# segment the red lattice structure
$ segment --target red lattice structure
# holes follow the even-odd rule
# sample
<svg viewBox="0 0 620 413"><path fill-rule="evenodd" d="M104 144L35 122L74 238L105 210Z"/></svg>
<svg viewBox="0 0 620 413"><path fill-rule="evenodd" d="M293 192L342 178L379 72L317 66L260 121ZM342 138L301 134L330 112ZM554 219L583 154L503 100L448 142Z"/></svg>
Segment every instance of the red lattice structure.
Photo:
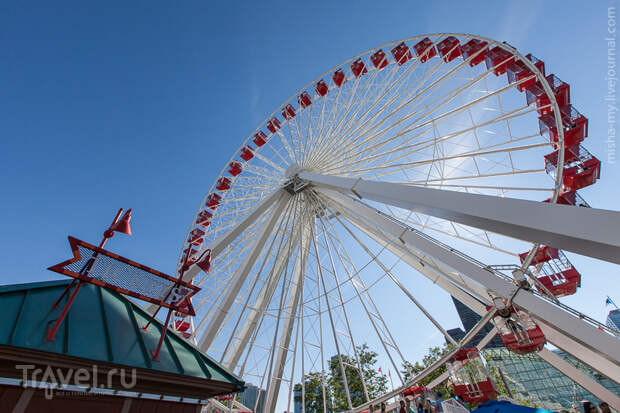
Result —
<svg viewBox="0 0 620 413"><path fill-rule="evenodd" d="M76 285L52 327L47 328L46 341L53 341L60 326L67 315L83 283L90 283L155 304L157 308L143 329L147 328L155 318L162 307L166 307L168 311L157 347L151 351L154 360L158 360L158 355L161 349L165 335L173 313L183 317L196 315L190 299L201 289L183 280L183 275L188 265L190 255L186 255L184 267L180 270L178 279L103 249L104 245L117 232L131 235L130 221L131 209L119 220L124 208L120 208L111 224L105 232L98 247L70 236L68 238L74 257L47 269L74 278L52 307L57 309L63 298ZM208 271L210 261L208 255L201 267Z"/></svg>
<svg viewBox="0 0 620 413"><path fill-rule="evenodd" d="M90 283L158 305L171 309L182 314L195 315L191 306L187 305L189 299L201 289L196 286L185 282L106 250L97 247L84 241L68 236L69 241L74 257L49 268L49 270Z"/></svg>

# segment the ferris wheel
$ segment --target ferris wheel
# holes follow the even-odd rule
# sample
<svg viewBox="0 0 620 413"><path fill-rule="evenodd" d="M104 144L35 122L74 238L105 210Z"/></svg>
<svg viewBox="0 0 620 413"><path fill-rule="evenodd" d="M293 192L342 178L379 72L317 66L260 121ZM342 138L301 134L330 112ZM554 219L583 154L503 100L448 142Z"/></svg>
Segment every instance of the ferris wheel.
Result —
<svg viewBox="0 0 620 413"><path fill-rule="evenodd" d="M342 371L348 411L361 411L414 385L433 369L406 380L400 372L410 356L395 333L406 317L393 317L393 308L402 309L402 314L417 312L455 347L434 366L448 362L490 320L496 327L477 347L482 348L497 332L508 349L520 353L534 352L617 409L620 399L547 349L546 342L563 350L615 381L620 383L620 347L613 331L561 303L559 298L577 292L581 277L562 250L620 263L620 243L610 228L619 222L618 213L591 208L576 191L594 184L600 175L600 161L584 148L588 120L571 104L570 87L531 54L524 56L507 43L465 34L445 33L412 37L385 44L351 58L314 79L288 99L245 139L215 180L191 223L178 264L191 264L183 276L202 289L193 301L197 317L177 320L175 327L245 380L265 389L263 413L272 413L278 403L290 412L294 385L312 373L324 374L332 355ZM397 386L384 395L351 395L344 370L361 368L357 347L366 342L390 364ZM423 304L429 286L457 298L482 316L480 324L458 343ZM208 274L202 271L206 260L211 264Z"/></svg>

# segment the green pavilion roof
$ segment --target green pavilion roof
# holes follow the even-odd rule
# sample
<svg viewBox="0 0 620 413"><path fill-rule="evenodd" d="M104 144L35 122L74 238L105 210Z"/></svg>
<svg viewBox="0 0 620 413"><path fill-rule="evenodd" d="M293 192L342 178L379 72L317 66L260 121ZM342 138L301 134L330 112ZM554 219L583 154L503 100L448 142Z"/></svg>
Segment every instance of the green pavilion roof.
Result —
<svg viewBox="0 0 620 413"><path fill-rule="evenodd" d="M58 317L67 297L57 309L51 308L71 280L56 281L0 286L0 345L68 356L102 363L133 367L198 378L229 385L236 391L243 391L244 383L230 371L216 362L174 331L168 330L159 357L159 362L152 359L151 350L156 348L163 324L156 319L145 331L142 327L149 321L149 314L125 296L91 284L84 284L79 292L67 317L58 331L55 342L45 341L46 328Z"/></svg>

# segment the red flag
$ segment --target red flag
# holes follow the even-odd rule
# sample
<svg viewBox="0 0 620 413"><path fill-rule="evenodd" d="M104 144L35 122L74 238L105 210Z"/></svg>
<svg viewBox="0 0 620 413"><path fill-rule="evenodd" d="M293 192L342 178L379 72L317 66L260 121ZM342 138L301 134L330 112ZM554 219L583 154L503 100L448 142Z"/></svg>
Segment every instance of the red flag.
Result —
<svg viewBox="0 0 620 413"><path fill-rule="evenodd" d="M382 370L381 367L379 367L378 372L382 374Z"/></svg>

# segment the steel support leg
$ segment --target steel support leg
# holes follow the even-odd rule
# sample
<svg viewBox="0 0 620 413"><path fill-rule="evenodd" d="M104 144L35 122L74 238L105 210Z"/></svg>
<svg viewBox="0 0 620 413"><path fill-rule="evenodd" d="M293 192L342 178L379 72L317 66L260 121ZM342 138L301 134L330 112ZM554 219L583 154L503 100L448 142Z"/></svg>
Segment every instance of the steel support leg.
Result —
<svg viewBox="0 0 620 413"><path fill-rule="evenodd" d="M359 197L459 223L519 239L556 247L565 250L620 264L620 238L616 230L620 227L620 212L590 208L584 208L540 202L467 193L401 184L322 175L303 172L298 177L310 181L315 187L335 189Z"/></svg>

